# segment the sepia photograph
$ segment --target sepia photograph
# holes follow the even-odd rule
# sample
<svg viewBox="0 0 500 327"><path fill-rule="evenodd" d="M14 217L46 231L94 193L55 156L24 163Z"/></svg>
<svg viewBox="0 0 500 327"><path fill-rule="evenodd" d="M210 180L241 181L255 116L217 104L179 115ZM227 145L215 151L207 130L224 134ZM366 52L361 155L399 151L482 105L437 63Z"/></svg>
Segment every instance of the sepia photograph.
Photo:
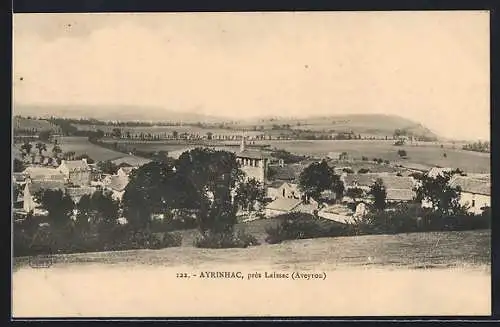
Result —
<svg viewBox="0 0 500 327"><path fill-rule="evenodd" d="M170 12L158 13L13 13L12 96L12 230L12 318L282 317L491 316L490 30L489 11Z"/></svg>

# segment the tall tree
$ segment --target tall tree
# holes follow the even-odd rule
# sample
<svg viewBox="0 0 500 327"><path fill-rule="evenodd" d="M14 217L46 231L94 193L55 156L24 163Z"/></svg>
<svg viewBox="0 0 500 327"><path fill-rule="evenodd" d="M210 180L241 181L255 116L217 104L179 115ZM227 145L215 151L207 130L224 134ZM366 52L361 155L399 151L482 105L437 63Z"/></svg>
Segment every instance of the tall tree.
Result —
<svg viewBox="0 0 500 327"><path fill-rule="evenodd" d="M113 128L111 133L112 137L121 138L122 133L120 128Z"/></svg>
<svg viewBox="0 0 500 327"><path fill-rule="evenodd" d="M91 195L84 194L80 199L77 205L76 227L80 230L85 231L89 229L91 219L95 216L94 215L91 200Z"/></svg>
<svg viewBox="0 0 500 327"><path fill-rule="evenodd" d="M344 190L344 186L339 176L334 173L334 169L328 166L327 162L324 160L320 162L315 162L311 164L302 171L299 177L299 189L305 194L307 198L311 198L318 199L323 191L328 190L333 190L337 197L342 195Z"/></svg>
<svg viewBox="0 0 500 327"><path fill-rule="evenodd" d="M54 145L52 149L52 154L53 152L54 157L58 157L62 152L62 150L58 145Z"/></svg>
<svg viewBox="0 0 500 327"><path fill-rule="evenodd" d="M119 168L118 167L118 166L111 161L107 160L108 161L101 161L97 163L97 166L103 173L108 174L116 174Z"/></svg>
<svg viewBox="0 0 500 327"><path fill-rule="evenodd" d="M21 144L21 150L23 150L27 155L31 154L32 144L28 142L25 142L25 144L24 142L22 146Z"/></svg>
<svg viewBox="0 0 500 327"><path fill-rule="evenodd" d="M110 231L113 226L117 223L119 207L119 202L114 200L110 192L96 191L90 199L91 207L95 215L93 218L93 223L97 225L100 232L105 232Z"/></svg>
<svg viewBox="0 0 500 327"><path fill-rule="evenodd" d="M190 183L174 172L173 165L169 162L153 161L133 171L130 177L130 181L126 187L122 202L125 216L130 223L137 228L146 228L150 222L151 214L165 212L172 209L188 208L189 209L198 207L197 200L197 194Z"/></svg>
<svg viewBox="0 0 500 327"><path fill-rule="evenodd" d="M61 190L55 190L45 189L47 190L42 190L35 195L35 196L42 206L44 208L48 211L49 215L48 217L51 224L56 227L64 227L71 222L70 218L73 210L75 206L71 198Z"/></svg>
<svg viewBox="0 0 500 327"><path fill-rule="evenodd" d="M426 174L418 176L418 185L415 189L416 193L416 198L419 202L424 200L431 204L433 210L443 215L462 213L466 209L459 202L461 189L459 186L455 187L450 186L450 181L455 172L445 172L435 177L431 177Z"/></svg>
<svg viewBox="0 0 500 327"><path fill-rule="evenodd" d="M254 211L256 204L260 204L263 202L265 195L265 191L263 185L259 181L254 178L248 180L239 184L236 189L235 193L235 201L243 210Z"/></svg>
<svg viewBox="0 0 500 327"><path fill-rule="evenodd" d="M39 153L39 155L42 155L42 151L47 151L47 149L46 144L42 143L43 142L38 142L35 147L36 147Z"/></svg>
<svg viewBox="0 0 500 327"><path fill-rule="evenodd" d="M79 155L75 157L74 156L74 160L79 160L86 159L88 164L93 164L95 161L86 154L82 154L80 155Z"/></svg>
<svg viewBox="0 0 500 327"><path fill-rule="evenodd" d="M20 172L24 171L25 167L22 161L16 158L14 158L13 165L13 171L16 172Z"/></svg>
<svg viewBox="0 0 500 327"><path fill-rule="evenodd" d="M73 151L68 151L63 154L63 158L66 160L73 160L75 155L75 152Z"/></svg>
<svg viewBox="0 0 500 327"><path fill-rule="evenodd" d="M356 187L352 187L354 188L349 188L346 192L346 196L352 198L354 202L357 202L358 199L362 197L363 197L364 193L363 189Z"/></svg>
<svg viewBox="0 0 500 327"><path fill-rule="evenodd" d="M386 202L387 194L385 186L382 179L378 178L370 187L370 189L369 193L374 199L374 207L378 210L384 210L386 206Z"/></svg>
<svg viewBox="0 0 500 327"><path fill-rule="evenodd" d="M240 169L234 153L203 148L197 148L190 151L184 152L179 158L176 166L178 174L185 180L190 183L196 191L197 195L197 202L200 206L198 212L198 219L200 230L204 232L208 230L215 233L228 233L233 231L234 224L236 223L236 207L231 200L231 191L235 188L237 184L243 180L244 174Z"/></svg>

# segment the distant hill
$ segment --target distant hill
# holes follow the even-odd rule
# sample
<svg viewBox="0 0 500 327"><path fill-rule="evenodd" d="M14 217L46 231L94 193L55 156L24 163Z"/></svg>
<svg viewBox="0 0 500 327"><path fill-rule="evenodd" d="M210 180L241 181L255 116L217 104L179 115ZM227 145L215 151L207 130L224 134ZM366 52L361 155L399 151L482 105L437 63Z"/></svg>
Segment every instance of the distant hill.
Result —
<svg viewBox="0 0 500 327"><path fill-rule="evenodd" d="M120 106L67 106L23 105L18 104L13 107L14 115L46 117L54 116L68 118L94 118L100 120L117 121L157 121L170 122L215 124L224 122L226 126L235 128L262 129L268 130L273 128L277 129L284 125L290 129L310 130L317 132L335 133L352 132L356 134L379 136L392 136L396 129L403 130L409 135L422 136L432 138L438 137L435 133L421 124L411 120L394 115L374 114L352 114L325 116L318 116L306 118L280 117L270 117L242 120L226 117L220 117L194 112L187 112L183 113L154 107Z"/></svg>
<svg viewBox="0 0 500 327"><path fill-rule="evenodd" d="M204 122L215 123L228 120L222 117L217 117L194 112L181 112L171 111L161 108L148 106L146 107L130 106L116 105L117 106L107 105L98 106L90 105L67 106L59 105L32 105L16 104L13 108L13 115L47 117L53 116L64 118L94 118L99 120L116 121L161 121L191 123Z"/></svg>
<svg viewBox="0 0 500 327"><path fill-rule="evenodd" d="M373 114L348 114L344 115L320 116L305 118L293 118L271 117L245 122L245 125L269 126L284 125L290 125L290 128L295 129L308 130L322 132L335 132L339 133L346 132L352 132L356 134L379 136L392 136L395 130L399 129L408 135L421 136L432 138L438 138L438 135L423 125L414 121L395 115Z"/></svg>

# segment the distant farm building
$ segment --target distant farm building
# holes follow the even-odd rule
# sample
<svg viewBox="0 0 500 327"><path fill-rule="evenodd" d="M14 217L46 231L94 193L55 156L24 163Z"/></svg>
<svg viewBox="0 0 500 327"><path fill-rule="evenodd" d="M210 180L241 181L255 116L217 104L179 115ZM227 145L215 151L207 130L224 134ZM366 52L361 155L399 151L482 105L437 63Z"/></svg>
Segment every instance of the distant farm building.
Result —
<svg viewBox="0 0 500 327"><path fill-rule="evenodd" d="M450 180L450 186L455 187L461 187L460 200L460 204L463 205L468 206L468 212L475 214L481 214L484 207L491 207L491 183L489 179L457 175Z"/></svg>

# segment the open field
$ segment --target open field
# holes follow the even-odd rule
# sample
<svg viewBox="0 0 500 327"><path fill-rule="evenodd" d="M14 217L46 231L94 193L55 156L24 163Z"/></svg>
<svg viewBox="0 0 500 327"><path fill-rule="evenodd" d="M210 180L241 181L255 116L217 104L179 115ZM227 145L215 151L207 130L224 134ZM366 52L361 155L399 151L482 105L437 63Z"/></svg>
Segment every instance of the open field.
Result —
<svg viewBox="0 0 500 327"><path fill-rule="evenodd" d="M91 143L88 141L87 137L64 137L61 143L61 147L64 152L73 151L77 154L86 154L93 159L97 161L111 160L125 155L123 153L105 148Z"/></svg>
<svg viewBox="0 0 500 327"><path fill-rule="evenodd" d="M347 152L351 158L360 159L365 155L370 161L374 158L380 158L394 162L404 161L424 165L430 167L437 165L444 167L460 168L464 171L471 173L490 173L490 154L453 149L451 143L444 144L442 149L439 143L421 143L417 145L394 146L392 141L346 140L318 140L308 141L290 140L268 141L254 141L255 146L262 146L269 145L268 149L282 149L297 154L302 155L322 157L326 156L330 152ZM176 151L193 146L193 144L178 142L163 142L159 141L138 143L122 140L118 143L122 145L128 144L131 149L136 148L137 150L150 151ZM402 160L399 156L397 151L403 149L408 153L408 159ZM231 149L238 150L236 144ZM446 152L446 157L442 156Z"/></svg>
<svg viewBox="0 0 500 327"><path fill-rule="evenodd" d="M126 126L98 125L76 124L72 125L83 131L94 131L101 130L105 132L111 133L114 128L119 128L124 133L129 132L133 134L136 133L150 133L156 135L165 133L170 136L174 131L180 134L184 133L197 134L201 136L205 136L208 133L227 135L236 135L245 133L249 136L254 135L259 135L263 134L262 132L252 131L248 131L244 132L243 129L227 129L211 127L204 128L202 127L191 125L159 126L132 126L130 127Z"/></svg>
<svg viewBox="0 0 500 327"><path fill-rule="evenodd" d="M47 131L51 131L56 132L60 129L58 127L47 120L41 119L31 119L20 117L13 117L13 126L14 130L26 130Z"/></svg>
<svg viewBox="0 0 500 327"><path fill-rule="evenodd" d="M489 315L491 308L490 231L468 232L447 232L331 238L291 241L274 245L265 245L243 249L230 249L216 250L185 247L164 249L80 254L57 256L52 267L45 269L31 269L22 260L16 263L13 278L13 317L42 316L111 316L115 317L146 316L167 316L310 315L329 316L365 315ZM289 273L298 272L326 274L326 279L294 280L290 278L278 279L248 279L248 273ZM200 272L217 271L241 272L244 279L201 279ZM188 273L190 278L176 278L177 273Z"/></svg>
<svg viewBox="0 0 500 327"><path fill-rule="evenodd" d="M75 151L76 156L86 154L91 158L96 161L101 161L110 160L125 156L125 154L115 151L93 144L88 141L87 137L63 137L59 145L64 154L64 152ZM12 148L13 156L20 157L20 150L21 144L17 144ZM46 143L47 151L47 155L52 155L53 144ZM33 146L32 153L38 153L34 145L38 142L32 142Z"/></svg>
<svg viewBox="0 0 500 327"><path fill-rule="evenodd" d="M276 148L286 150L293 153L316 156L324 156L330 152L347 152L351 157L360 159L363 156L367 156L370 160L374 158L380 158L391 161L401 161L397 151L403 149L407 152L408 157L405 161L427 165L431 167L437 165L445 167L459 168L467 172L474 173L486 173L490 172L490 155L487 153L482 153L446 148L441 149L439 145L415 146L416 145L394 146L392 141L361 141L357 140L335 141L320 141L266 141L265 144L270 144L271 148ZM442 155L446 152L446 158Z"/></svg>

